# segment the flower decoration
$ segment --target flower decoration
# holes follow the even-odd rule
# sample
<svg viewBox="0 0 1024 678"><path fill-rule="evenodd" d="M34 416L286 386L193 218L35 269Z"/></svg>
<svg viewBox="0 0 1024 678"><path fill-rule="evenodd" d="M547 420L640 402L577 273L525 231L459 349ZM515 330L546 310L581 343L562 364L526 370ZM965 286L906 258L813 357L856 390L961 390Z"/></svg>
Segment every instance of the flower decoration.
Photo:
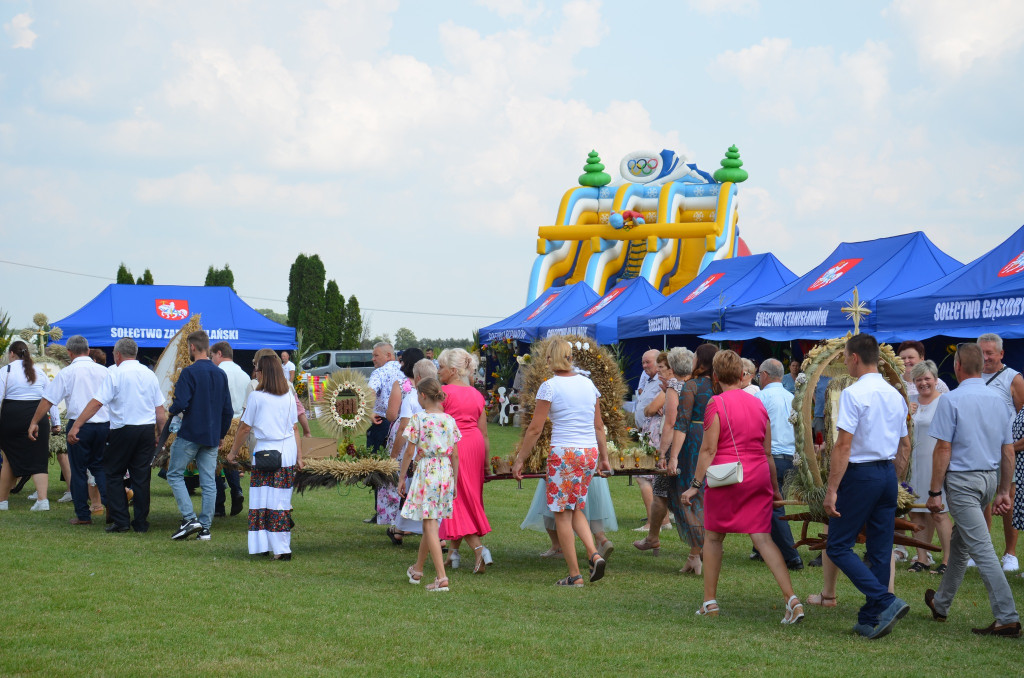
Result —
<svg viewBox="0 0 1024 678"><path fill-rule="evenodd" d="M337 435L347 439L365 432L372 425L374 395L364 376L352 370L339 370L332 374L325 385L321 396L317 403L328 416L324 418L327 426Z"/></svg>

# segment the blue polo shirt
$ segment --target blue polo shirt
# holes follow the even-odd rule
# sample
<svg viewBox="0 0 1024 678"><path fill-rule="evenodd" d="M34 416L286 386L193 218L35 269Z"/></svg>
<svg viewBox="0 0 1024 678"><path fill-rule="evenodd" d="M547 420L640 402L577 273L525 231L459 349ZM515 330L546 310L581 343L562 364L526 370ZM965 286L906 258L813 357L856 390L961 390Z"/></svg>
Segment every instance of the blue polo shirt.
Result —
<svg viewBox="0 0 1024 678"><path fill-rule="evenodd" d="M933 438L951 443L950 472L991 471L1000 467L1003 444L1012 444L1011 424L1014 418L1012 410L996 391L986 386L981 377L963 380L957 388L939 398L935 414L929 429L929 435Z"/></svg>
<svg viewBox="0 0 1024 678"><path fill-rule="evenodd" d="M203 446L217 446L230 427L233 413L226 374L209 359L202 359L183 369L175 386L173 402L168 412L171 417L184 412L182 424L177 436L185 440Z"/></svg>

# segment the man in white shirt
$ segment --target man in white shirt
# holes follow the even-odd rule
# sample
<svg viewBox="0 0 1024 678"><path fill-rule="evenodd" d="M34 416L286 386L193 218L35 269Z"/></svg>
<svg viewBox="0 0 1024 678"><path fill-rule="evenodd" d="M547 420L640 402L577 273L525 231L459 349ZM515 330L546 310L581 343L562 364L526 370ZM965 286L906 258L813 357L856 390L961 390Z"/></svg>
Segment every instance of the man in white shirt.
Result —
<svg viewBox="0 0 1024 678"><path fill-rule="evenodd" d="M281 360L284 373L286 379L289 384L293 383L293 380L296 367L290 360L290 356L288 351L281 351Z"/></svg>
<svg viewBox="0 0 1024 678"><path fill-rule="evenodd" d="M99 390L107 375L107 369L90 359L88 342L82 335L73 335L66 341L66 348L73 361L69 366L61 370L46 388L28 431L29 438L34 440L38 433L38 424L50 407L65 400L69 429L73 427L87 404ZM103 455L109 431L109 414L106 407L102 407L79 427L78 443L68 445L68 457L72 476L68 480L76 516L69 521L73 525L88 525L92 523L88 488L87 471L92 473L104 504L106 504L106 477L103 464Z"/></svg>
<svg viewBox="0 0 1024 678"><path fill-rule="evenodd" d="M1001 336L994 333L985 333L978 337L977 343L982 351L984 359L983 371L981 377L986 386L996 391L1004 402L1013 409L1010 421L1011 427L1016 414L1024 405L1024 376L1015 370L1003 364L1004 350ZM1019 563L1015 553L1019 534L1012 524L1012 512L1003 516L1005 549L1001 564L1004 571L1011 572L1019 570ZM992 506L987 506L986 511L986 522L991 526ZM1011 484L1011 504L1015 497L1015 484Z"/></svg>
<svg viewBox="0 0 1024 678"><path fill-rule="evenodd" d="M866 597L866 603L860 610L854 631L871 640L889 634L897 621L907 614L910 605L888 591L898 493L897 472L894 461L903 468L909 459L911 447L907 426L908 406L901 393L887 383L878 371L879 349L877 342L871 335L859 334L849 339L844 350L844 361L848 371L858 381L841 392L837 422L838 434L831 456L824 510L831 517L826 552L833 562ZM852 551L862 527L866 528L867 565Z"/></svg>
<svg viewBox="0 0 1024 678"><path fill-rule="evenodd" d="M251 379L233 359L233 350L229 343L221 341L211 347L211 361L226 373L234 418L239 418L245 405L246 394L250 386ZM244 503L244 493L241 489L239 471L235 468L224 467L223 476L218 475L215 516L225 516L225 484L231 487L232 504L231 509L231 516L241 513Z"/></svg>
<svg viewBox="0 0 1024 678"><path fill-rule="evenodd" d="M110 419L110 432L104 458L104 466L108 488L107 498L108 516L112 523L106 527L107 532L148 531L149 523L151 463L155 452L155 426L162 430L166 421L165 399L155 374L136 360L138 349L135 340L125 337L116 342L113 353L117 369L109 370L101 387L85 407L68 434L68 444L78 444L82 425L88 421L104 406L108 408ZM126 470L130 473L133 492L134 520L130 521L126 494L119 490Z"/></svg>
<svg viewBox="0 0 1024 678"><path fill-rule="evenodd" d="M770 358L761 363L759 377L762 388L755 395L764 405L769 415L771 427L771 451L773 458L779 488L783 487L786 476L793 467L795 451L795 433L793 425L789 419L792 412L793 395L783 387L784 367L778 359ZM795 546L789 522L783 519L785 507L778 507L773 510L771 533L772 539L782 554L789 570L801 570L804 566L801 558ZM751 559L760 559L760 555L755 548L751 555Z"/></svg>

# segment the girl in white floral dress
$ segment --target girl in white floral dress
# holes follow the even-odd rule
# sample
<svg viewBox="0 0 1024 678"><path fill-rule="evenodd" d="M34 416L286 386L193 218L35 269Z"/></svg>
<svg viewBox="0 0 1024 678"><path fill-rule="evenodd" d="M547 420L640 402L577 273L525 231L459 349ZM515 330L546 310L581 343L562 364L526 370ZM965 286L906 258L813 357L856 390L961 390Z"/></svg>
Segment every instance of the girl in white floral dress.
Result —
<svg viewBox="0 0 1024 678"><path fill-rule="evenodd" d="M461 435L454 418L443 411L444 392L439 381L433 377L421 380L417 387L419 403L425 411L413 414L403 435L415 448L415 455L404 455L399 477L404 477L414 456L417 466L400 515L412 520L422 520L423 532L416 564L408 568L407 573L410 584L420 584L428 552L435 566L436 576L434 581L425 588L431 592L449 591L449 581L446 575L439 537L439 520L451 517L455 495L458 466L457 443Z"/></svg>

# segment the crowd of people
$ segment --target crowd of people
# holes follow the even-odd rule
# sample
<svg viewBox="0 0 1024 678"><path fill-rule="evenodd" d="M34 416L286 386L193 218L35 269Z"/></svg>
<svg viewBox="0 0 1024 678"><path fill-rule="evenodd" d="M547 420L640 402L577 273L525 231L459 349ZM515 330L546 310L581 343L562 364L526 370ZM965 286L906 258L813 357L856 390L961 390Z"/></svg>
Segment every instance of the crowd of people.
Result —
<svg viewBox="0 0 1024 678"><path fill-rule="evenodd" d="M848 339L842 358L853 383L840 392L823 507L829 517L821 593L806 597L809 605L835 606L837 574L842 571L865 597L853 631L869 639L887 635L910 608L894 591L895 562L909 559L909 570L941 576L924 600L935 621L945 621L967 569L976 566L989 594L994 622L974 633L1018 638L1022 631L1007 577L1018 569L1015 531L1024 527L1024 496L1013 493L1024 471L1024 376L1003 364L1002 340L992 333L958 346L952 360L958 388L948 389L920 342L904 342L897 350L904 362L906 398L879 374L879 347L873 336L861 334ZM234 361L231 347L198 331L186 337L192 363L180 372L168 407L155 374L138 362L136 342L126 337L115 343L111 369L94 359L83 336L69 337L66 347L73 361L51 381L34 362L26 342L13 341L0 377L0 511L9 510L9 495L20 479L30 478L36 489L35 511L47 511L49 437L63 433L57 405L66 405L69 467L66 476L75 512L71 525L91 525L97 495L106 509L108 533L149 530L151 468L156 451L173 435L165 475L182 519L172 538L210 540L213 516L223 514L228 487L235 515L245 500L235 460L246 443L253 457L249 487L248 552L291 560L292 488L303 463L301 435L311 435L302 405L291 386L292 362L268 349L256 352L251 379ZM658 454L657 473L638 479L648 521L635 548L658 556L662 531L673 524L688 553L682 573L703 576L704 594L697 615L718 616L723 543L728 534L749 534L753 559L765 562L782 593L785 625L802 621L806 609L792 587L790 571L804 568L781 504L783 483L797 461L791 395L803 378L798 361L764 360L759 366L729 350L703 343L695 348L646 352L635 404L636 424ZM389 452L400 464L397 484L379 489L372 521L387 526L387 538L399 545L408 534L421 534L417 560L405 571L410 584L420 584L429 558L436 574L427 591L450 591L450 571L460 567L462 541L472 549L472 573L481 574L495 561L482 539L490 532L483 492L488 453L486 400L472 382L478 359L463 349L445 349L438 357L410 348L399 357L388 343L373 349L374 370L368 382L376 397L367 446ZM547 467L522 526L547 530L552 545L541 556L564 558L568 574L556 584L575 589L603 579L614 547L605 532L618 529L606 477L611 470L598 388L572 364L571 345L555 341L545 356L553 375L539 387L511 474L522 480L524 463L551 421ZM937 532L942 558L936 567L927 548L911 557L893 546L899 481L906 481L928 500L911 511L917 536L929 544ZM821 436L824 426L825 378L814 388L814 436ZM992 513L1004 518L1005 550L1000 560L990 535ZM194 466L203 493L197 513L184 476ZM236 418L239 422L221 474L218 453ZM575 540L585 548L588 573L581 573ZM863 558L852 548L862 533L867 551Z"/></svg>

